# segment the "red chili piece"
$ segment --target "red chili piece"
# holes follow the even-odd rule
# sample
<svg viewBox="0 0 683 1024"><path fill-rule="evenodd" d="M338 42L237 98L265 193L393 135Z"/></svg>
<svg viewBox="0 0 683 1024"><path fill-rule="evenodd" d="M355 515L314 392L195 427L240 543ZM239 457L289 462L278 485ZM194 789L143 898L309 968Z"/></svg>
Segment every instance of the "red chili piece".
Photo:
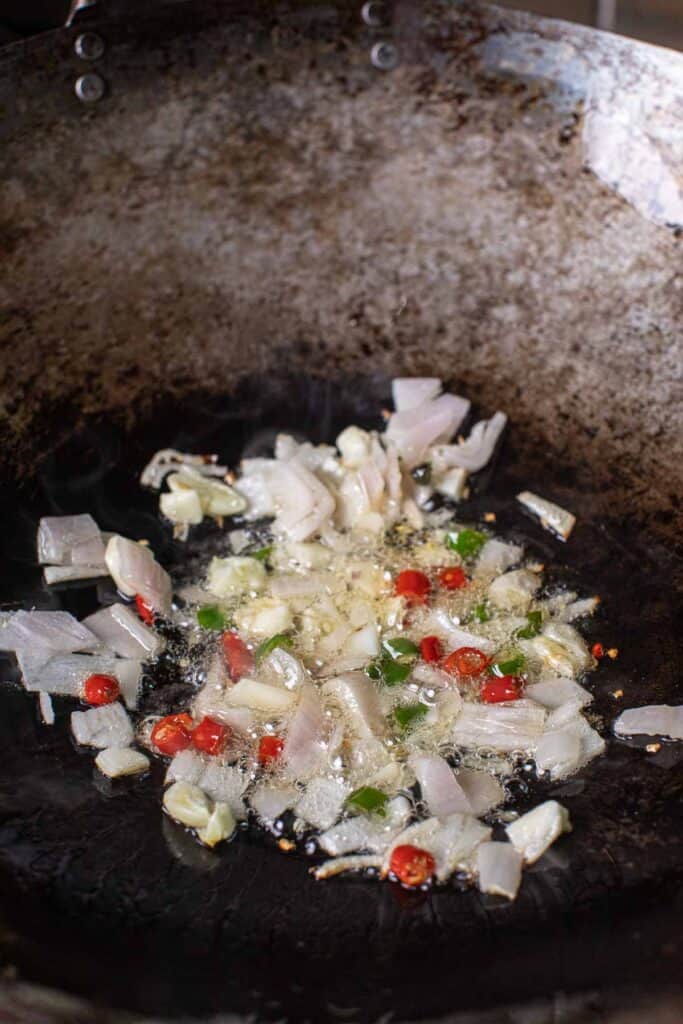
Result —
<svg viewBox="0 0 683 1024"><path fill-rule="evenodd" d="M231 729L206 715L192 733L192 744L195 748L213 756L220 754L225 748L231 736Z"/></svg>
<svg viewBox="0 0 683 1024"><path fill-rule="evenodd" d="M492 679L483 684L481 688L481 699L486 703L497 703L510 701L519 699L522 694L523 682L519 677L511 676L504 676Z"/></svg>
<svg viewBox="0 0 683 1024"><path fill-rule="evenodd" d="M232 631L222 633L222 643L225 660L231 679L235 682L252 671L254 667L254 659L252 653L236 632Z"/></svg>
<svg viewBox="0 0 683 1024"><path fill-rule="evenodd" d="M138 614L144 623L150 626L153 625L155 617L154 612L150 605L146 603L141 595L137 594L135 597L135 603Z"/></svg>
<svg viewBox="0 0 683 1024"><path fill-rule="evenodd" d="M603 658L605 654L604 648L602 644L597 641L591 648L591 653L593 657L599 660Z"/></svg>
<svg viewBox="0 0 683 1024"><path fill-rule="evenodd" d="M445 661L443 666L446 671L452 674L457 674L463 676L475 676L480 674L485 670L489 663L488 657L479 649L472 647L463 647L457 649L448 656Z"/></svg>
<svg viewBox="0 0 683 1024"><path fill-rule="evenodd" d="M97 706L109 704L115 702L120 695L120 689L118 681L114 676L103 674L93 674L86 679L84 685L84 697L87 702L92 705Z"/></svg>
<svg viewBox="0 0 683 1024"><path fill-rule="evenodd" d="M390 869L403 884L409 886L418 886L425 883L434 875L436 868L435 860L429 852L415 846L406 844L398 846L393 850L390 860Z"/></svg>
<svg viewBox="0 0 683 1024"><path fill-rule="evenodd" d="M463 569L459 567L449 567L441 571L439 575L439 580L442 586L449 590L456 590L465 587L469 581Z"/></svg>
<svg viewBox="0 0 683 1024"><path fill-rule="evenodd" d="M284 742L282 738L275 736L267 735L262 737L259 743L258 754L258 761L263 766L267 766L278 760L282 752L284 746Z"/></svg>
<svg viewBox="0 0 683 1024"><path fill-rule="evenodd" d="M443 649L442 644L438 637L434 636L427 636L422 639L420 643L420 653L423 660L428 663L435 663L440 661L443 656Z"/></svg>
<svg viewBox="0 0 683 1024"><path fill-rule="evenodd" d="M412 604L422 604L426 603L431 587L429 579L424 573L414 570L403 570L397 577L395 583L395 593L399 596L403 596Z"/></svg>
<svg viewBox="0 0 683 1024"><path fill-rule="evenodd" d="M151 734L151 743L162 753L172 756L189 747L192 741L193 721L188 713L180 713L173 715L167 716L158 721L153 728Z"/></svg>

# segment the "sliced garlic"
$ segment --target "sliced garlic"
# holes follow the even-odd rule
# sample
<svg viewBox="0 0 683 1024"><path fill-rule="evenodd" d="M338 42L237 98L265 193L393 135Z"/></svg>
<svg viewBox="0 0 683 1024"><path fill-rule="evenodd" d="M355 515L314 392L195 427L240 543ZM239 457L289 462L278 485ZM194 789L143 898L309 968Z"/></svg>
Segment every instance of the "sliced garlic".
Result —
<svg viewBox="0 0 683 1024"><path fill-rule="evenodd" d="M196 491L188 489L187 490L169 491L160 495L159 502L160 512L173 523L186 523L194 525L201 523L203 518L203 513L199 496Z"/></svg>
<svg viewBox="0 0 683 1024"><path fill-rule="evenodd" d="M202 843L210 847L230 837L234 832L236 825L236 820L228 804L220 802L215 804L214 808L205 827L198 829L197 834Z"/></svg>
<svg viewBox="0 0 683 1024"><path fill-rule="evenodd" d="M268 712L280 712L288 710L296 701L296 697L291 691L279 686L272 686L244 676L240 681L226 691L224 701L232 706L241 706Z"/></svg>
<svg viewBox="0 0 683 1024"><path fill-rule="evenodd" d="M102 750L95 759L96 766L102 773L110 778L115 778L144 772L149 768L150 762L148 758L140 752L129 748L108 747Z"/></svg>
<svg viewBox="0 0 683 1024"><path fill-rule="evenodd" d="M247 593L257 592L263 589L267 576L265 567L261 561L247 556L231 556L224 558L215 557L210 561L207 577L207 588L218 597L229 597Z"/></svg>
<svg viewBox="0 0 683 1024"><path fill-rule="evenodd" d="M166 791L163 798L163 805L168 814L179 823L202 830L208 826L212 811L212 803L208 796L197 786L187 782L175 782Z"/></svg>

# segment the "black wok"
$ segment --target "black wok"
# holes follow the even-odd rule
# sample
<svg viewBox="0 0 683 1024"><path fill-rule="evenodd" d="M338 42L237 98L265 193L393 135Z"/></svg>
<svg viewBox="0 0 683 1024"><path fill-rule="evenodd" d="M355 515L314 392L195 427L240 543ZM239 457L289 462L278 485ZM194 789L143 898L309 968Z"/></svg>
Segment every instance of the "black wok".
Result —
<svg viewBox="0 0 683 1024"><path fill-rule="evenodd" d="M49 512L91 511L103 528L146 537L171 567L205 551L213 537L200 531L186 550L173 543L135 479L148 456L160 446L215 451L232 460L264 428L289 428L325 440L347 421L375 422L393 373L438 372L487 412L504 407L513 424L496 466L479 480L464 512L475 521L487 510L557 573L589 592L598 583L605 604L588 633L621 653L595 676L595 709L606 735L620 705L680 700L681 308L677 206L660 185L676 154L681 57L522 16L449 4L398 5L387 29L364 27L354 7L199 4L96 25L107 45L97 69L108 91L87 107L71 91L82 66L71 53L74 33L49 36L7 53L0 71L5 111L0 208L4 444L3 603L90 610L96 588L43 589L32 548L37 518ZM0 693L3 767L0 783L0 871L3 956L24 977L108 1006L165 1017L232 1011L265 1019L419 1019L525 1001L557 992L604 991L607 1006L638 1000L645 1020L664 999L674 1008L681 974L681 749L673 743L649 754L641 742L616 743L574 781L547 789L569 806L575 830L529 873L513 906L453 887L424 896L352 879L315 885L304 856L285 857L248 833L216 855L196 847L158 812L158 775L126 789L96 787L91 760L72 748L63 721L46 730L27 695L8 684ZM662 161L615 181L628 201L583 164L591 109L618 121L622 94L636 130ZM509 499L524 484L575 510L580 524L565 548L515 511ZM390 73L374 68L367 53L383 38L394 40L400 61ZM656 86L660 111L645 126L639 121ZM595 169L604 176L604 152L592 148Z"/></svg>

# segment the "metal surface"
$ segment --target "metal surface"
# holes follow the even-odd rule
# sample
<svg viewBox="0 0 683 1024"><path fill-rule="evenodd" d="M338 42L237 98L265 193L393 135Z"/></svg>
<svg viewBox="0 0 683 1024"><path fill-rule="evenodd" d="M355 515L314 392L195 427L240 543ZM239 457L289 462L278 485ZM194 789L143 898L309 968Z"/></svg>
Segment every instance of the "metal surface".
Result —
<svg viewBox="0 0 683 1024"><path fill-rule="evenodd" d="M76 54L84 60L91 61L97 60L103 55L105 47L104 42L100 36L92 32L82 33L76 38L74 45L74 50Z"/></svg>
<svg viewBox="0 0 683 1024"><path fill-rule="evenodd" d="M377 36L348 5L192 4L97 26L108 41L101 72L116 87L88 110L73 96L74 33L57 34L6 53L1 68L0 217L3 471L29 483L3 537L16 601L35 593L24 558L38 512L91 509L102 524L164 541L151 509L129 500L132 473L155 445L216 442L227 453L260 424L279 422L327 436L346 414L364 415L386 394L382 374L439 372L486 409L505 408L514 425L510 449L483 500L501 505L513 487L534 482L579 514L573 570L604 581L614 601L604 629L628 628L623 657L602 680L598 710L608 718L617 681L632 698L675 694L674 587L680 576L682 426L680 329L683 298L680 225L683 58L574 27L462 4L397 4L387 34L402 55L396 70L380 75L368 58ZM239 1011L321 1020L342 1010L353 1021L393 1008L412 1018L565 988L588 989L633 978L648 994L681 975L675 938L680 831L668 823L677 803L677 746L651 757L621 744L580 779L583 788L567 796L578 823L563 859L535 872L515 908L494 907L467 893L406 902L353 881L315 888L303 862L235 843L215 867L154 820L156 794L142 786L129 801L105 799L58 729L45 738L19 694L2 704L12 767L2 797L6 909L24 879L4 948L41 980L144 1010L194 1001L207 1016L232 1000ZM238 400L225 397L256 371L263 383ZM104 978L99 937L104 925L113 945ZM319 385L277 385L284 368ZM349 372L364 382L340 387Z"/></svg>

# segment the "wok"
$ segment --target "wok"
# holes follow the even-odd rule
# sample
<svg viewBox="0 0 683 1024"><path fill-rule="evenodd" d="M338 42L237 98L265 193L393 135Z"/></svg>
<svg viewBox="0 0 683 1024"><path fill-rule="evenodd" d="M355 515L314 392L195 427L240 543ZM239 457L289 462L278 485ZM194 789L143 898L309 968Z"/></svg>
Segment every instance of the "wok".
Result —
<svg viewBox="0 0 683 1024"><path fill-rule="evenodd" d="M148 456L160 446L215 451L234 461L246 444L257 451L279 427L330 440L344 422L375 423L393 374L440 374L485 412L505 408L513 423L497 465L479 479L463 514L475 520L487 510L561 576L605 598L589 634L621 652L595 676L596 708L606 734L620 706L680 700L681 304L680 252L683 58L668 52L521 14L459 3L396 4L379 25L364 23L355 5L195 3L139 9L86 23L105 42L103 55L88 64L73 52L84 24L9 48L0 57L2 128L0 206L2 342L3 606L68 607L84 615L97 599L96 587L45 590L34 562L34 530L40 514L91 511L103 528L148 538L168 565L182 566L213 542L211 530L198 531L186 549L174 544L135 479ZM491 1009L485 1020L558 1019L493 1009L563 992L582 994L565 1018L600 1021L610 1009L632 1007L641 1020L680 1010L681 744L648 753L641 742L610 742L607 756L552 792L568 804L576 830L529 872L513 905L454 888L417 895L351 878L316 885L305 856L284 857L248 833L216 855L196 847L158 813L158 774L129 790L94 786L92 760L72 749L63 720L50 730L40 725L27 694L4 684L1 702L0 859L3 958L19 978L84 998L79 1005L5 977L2 999L18 1019L110 1020L109 1008L167 1018L232 1013L260 1019L322 1020L427 1019ZM510 497L524 484L577 512L580 524L565 548L512 510ZM101 99L80 103L73 85L88 70L105 84Z"/></svg>

